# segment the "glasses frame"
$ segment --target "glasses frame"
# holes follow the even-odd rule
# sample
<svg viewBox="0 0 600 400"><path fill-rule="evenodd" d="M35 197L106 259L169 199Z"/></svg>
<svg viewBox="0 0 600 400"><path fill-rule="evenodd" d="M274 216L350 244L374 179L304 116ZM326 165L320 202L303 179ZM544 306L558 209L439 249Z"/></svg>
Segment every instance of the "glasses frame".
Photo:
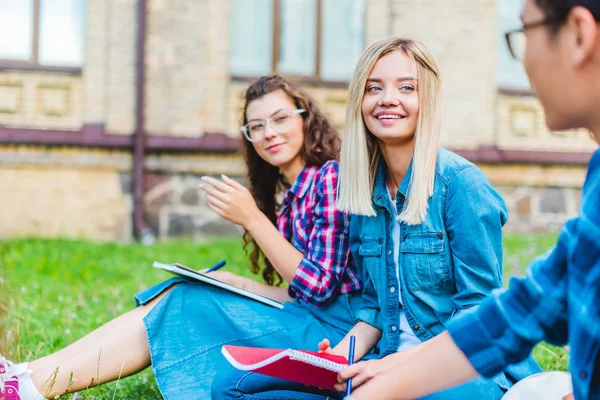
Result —
<svg viewBox="0 0 600 400"><path fill-rule="evenodd" d="M254 143L259 142L264 139L264 135L259 139L252 139L249 129L249 123L245 125L240 127L240 129L243 133L244 137L250 142ZM291 111L287 111L288 117L295 115L301 114L306 112L306 110L299 108ZM265 132L268 124L273 122L273 117L261 120L256 121L264 121L264 125ZM281 134L274 127L273 129L277 134Z"/></svg>
<svg viewBox="0 0 600 400"><path fill-rule="evenodd" d="M528 23L523 23L521 28L516 29L505 32L505 36L506 44L513 59L520 61L521 59L516 53L511 44L511 36L514 36L516 34L523 34L527 31L535 28L545 26L559 22L559 19L555 17L547 17L541 20Z"/></svg>

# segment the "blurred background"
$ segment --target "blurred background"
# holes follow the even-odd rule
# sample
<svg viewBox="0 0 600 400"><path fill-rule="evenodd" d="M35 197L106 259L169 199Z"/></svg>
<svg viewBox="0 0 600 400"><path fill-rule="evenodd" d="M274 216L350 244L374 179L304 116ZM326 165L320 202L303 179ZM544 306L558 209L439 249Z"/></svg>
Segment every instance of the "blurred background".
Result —
<svg viewBox="0 0 600 400"><path fill-rule="evenodd" d="M443 145L476 163L504 197L510 209L509 231L555 230L570 216L576 214L586 163L595 147L587 132L553 134L546 129L543 114L532 92L521 65L511 59L504 41L504 31L519 26L520 0L44 0L0 0L0 238L40 236L78 238L106 241L184 237L199 239L209 235L237 235L240 231L211 212L197 190L200 176L222 174L242 178L245 170L239 152L240 95L249 82L264 74L279 73L297 80L319 100L341 131L343 127L348 82L358 56L369 43L388 35L420 39L434 52L441 66L445 88L446 124Z"/></svg>

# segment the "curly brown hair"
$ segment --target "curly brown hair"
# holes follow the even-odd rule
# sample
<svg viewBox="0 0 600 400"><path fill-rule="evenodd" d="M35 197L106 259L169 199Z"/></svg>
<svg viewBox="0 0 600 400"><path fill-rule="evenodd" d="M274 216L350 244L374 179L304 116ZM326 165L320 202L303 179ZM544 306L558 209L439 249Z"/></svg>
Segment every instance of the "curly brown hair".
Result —
<svg viewBox="0 0 600 400"><path fill-rule="evenodd" d="M294 103L296 107L306 110L302 115L303 121L303 144L299 154L306 165L320 166L330 160L339 158L339 136L336 129L332 125L313 99L297 85L278 75L261 77L250 85L245 92L241 124L245 126L248 122L246 112L249 103L277 90L282 90ZM249 189L259 208L275 226L279 205L275 196L294 182L285 182L278 168L268 163L259 156L252 144L242 137L243 151L248 170L248 177ZM262 269L262 277L267 284L279 286L283 280L260 248L255 240L246 229L243 236L244 248L252 264L251 269L254 274L258 274Z"/></svg>

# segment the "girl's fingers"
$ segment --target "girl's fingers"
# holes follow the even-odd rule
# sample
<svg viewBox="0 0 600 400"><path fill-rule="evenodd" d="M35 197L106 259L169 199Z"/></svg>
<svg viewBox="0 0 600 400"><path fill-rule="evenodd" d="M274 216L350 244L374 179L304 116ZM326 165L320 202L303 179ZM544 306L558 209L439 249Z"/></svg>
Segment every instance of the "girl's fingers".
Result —
<svg viewBox="0 0 600 400"><path fill-rule="evenodd" d="M341 383L336 383L334 386L335 390L339 392L345 392L346 390L346 383L339 384Z"/></svg>
<svg viewBox="0 0 600 400"><path fill-rule="evenodd" d="M205 184L201 184L200 187L203 190L207 193L207 195L217 198L222 201L228 201L229 197L229 195L219 190L213 186L211 185Z"/></svg>
<svg viewBox="0 0 600 400"><path fill-rule="evenodd" d="M212 195L207 195L207 199L210 206L211 205L220 209L223 211L223 210L226 205L225 203L216 197Z"/></svg>
<svg viewBox="0 0 600 400"><path fill-rule="evenodd" d="M214 211L219 216L224 218L225 214L221 209L216 207L213 205L209 203L208 205L210 209Z"/></svg>
<svg viewBox="0 0 600 400"><path fill-rule="evenodd" d="M351 365L339 372L338 377L338 382L343 382L351 378L355 378L357 375L362 374L369 371L368 367L366 366L367 362L358 362L358 363Z"/></svg>
<svg viewBox="0 0 600 400"><path fill-rule="evenodd" d="M352 386L353 388L358 387L365 383L371 379L373 377L369 375L364 373L361 373L352 378Z"/></svg>
<svg viewBox="0 0 600 400"><path fill-rule="evenodd" d="M234 189L231 186L223 182L208 176L203 176L201 179L202 181L211 185L220 191L225 192L230 192Z"/></svg>
<svg viewBox="0 0 600 400"><path fill-rule="evenodd" d="M234 179L232 179L226 175L221 175L221 178L223 178L223 181L227 182L232 188L245 192L247 192L248 188L240 183Z"/></svg>
<svg viewBox="0 0 600 400"><path fill-rule="evenodd" d="M359 362L348 367L341 371L338 375L338 383L340 384L346 381L351 378L353 387L357 387L363 384L373 378L374 374L370 362Z"/></svg>
<svg viewBox="0 0 600 400"><path fill-rule="evenodd" d="M229 184L232 187L236 189L241 190L246 189L244 186L235 180L223 174L222 173L221 177L225 183Z"/></svg>

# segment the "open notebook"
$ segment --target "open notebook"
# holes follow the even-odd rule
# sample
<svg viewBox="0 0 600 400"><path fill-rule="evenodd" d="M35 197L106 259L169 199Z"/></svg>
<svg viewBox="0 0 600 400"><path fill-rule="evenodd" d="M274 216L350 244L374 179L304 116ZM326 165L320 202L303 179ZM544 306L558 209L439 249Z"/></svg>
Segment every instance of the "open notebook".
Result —
<svg viewBox="0 0 600 400"><path fill-rule="evenodd" d="M240 295L279 309L283 309L283 304L277 301L239 288L213 278L205 274L200 273L190 268L178 263L172 264L165 264L155 261L152 266L155 268L166 270L177 275L208 284L236 293Z"/></svg>
<svg viewBox="0 0 600 400"><path fill-rule="evenodd" d="M274 377L301 383L307 385L335 391L334 385L337 380L337 373L348 366L348 361L344 356L326 354L303 350L260 348L224 345L221 352L229 362L237 369L254 372Z"/></svg>

